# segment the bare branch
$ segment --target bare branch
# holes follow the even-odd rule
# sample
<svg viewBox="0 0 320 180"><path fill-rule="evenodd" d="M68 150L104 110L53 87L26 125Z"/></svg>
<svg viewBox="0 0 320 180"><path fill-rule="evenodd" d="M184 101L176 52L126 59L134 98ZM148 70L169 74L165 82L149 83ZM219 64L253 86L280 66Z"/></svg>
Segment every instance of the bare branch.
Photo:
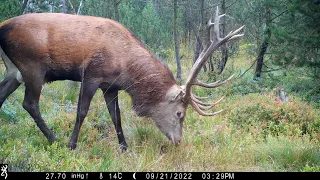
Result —
<svg viewBox="0 0 320 180"><path fill-rule="evenodd" d="M235 0L235 1L226 7L226 9L227 9L236 3L238 0Z"/></svg>
<svg viewBox="0 0 320 180"><path fill-rule="evenodd" d="M274 17L270 20L271 22L275 19L279 17L288 11L290 10L288 9L285 10Z"/></svg>

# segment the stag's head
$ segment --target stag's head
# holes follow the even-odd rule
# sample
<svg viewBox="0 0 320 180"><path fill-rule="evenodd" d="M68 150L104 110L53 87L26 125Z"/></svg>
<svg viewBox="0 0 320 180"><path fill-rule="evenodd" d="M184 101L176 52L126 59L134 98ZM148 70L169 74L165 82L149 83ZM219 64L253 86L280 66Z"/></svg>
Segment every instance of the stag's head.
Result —
<svg viewBox="0 0 320 180"><path fill-rule="evenodd" d="M213 116L221 112L222 110L214 112L205 112L211 109L222 100L222 98L214 102L209 103L203 102L204 97L198 97L192 93L192 85L201 86L207 88L215 88L220 86L224 84L230 80L234 75L223 81L219 81L212 83L205 83L199 80L197 77L202 67L205 63L209 56L215 51L222 45L230 41L244 35L240 33L244 26L243 26L236 30L229 33L226 37L220 38L219 25L220 18L224 16L224 14L219 16L218 7L217 7L213 23L211 17L208 23L209 28L213 27L214 36L209 47L202 52L194 64L190 72L185 84L181 86L173 85L167 92L164 99L154 108L153 112L151 112L151 116L157 126L164 135L175 144L177 144L181 141L182 137L182 128L185 117L187 107L189 104L193 107L195 111L204 116Z"/></svg>

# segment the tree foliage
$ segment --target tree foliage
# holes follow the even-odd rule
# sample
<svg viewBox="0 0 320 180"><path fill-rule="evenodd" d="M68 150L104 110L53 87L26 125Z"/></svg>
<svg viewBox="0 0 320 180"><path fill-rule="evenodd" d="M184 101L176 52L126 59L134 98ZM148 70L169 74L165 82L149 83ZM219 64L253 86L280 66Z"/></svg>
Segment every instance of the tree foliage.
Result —
<svg viewBox="0 0 320 180"><path fill-rule="evenodd" d="M223 20L224 33L226 33L242 24L246 25L244 40L241 42L250 45L255 48L250 48L248 54L254 54L256 57L261 56L261 47L267 38L269 42L266 51L262 56L266 56L262 64L262 77L264 72L269 71L268 66L293 67L305 67L308 74L319 78L320 60L320 26L318 22L320 18L320 0L240 0L229 1L219 0L177 0L177 34L179 34L178 41L183 44L189 46L191 52L198 48L197 52L205 47L206 41L202 40L199 45L195 34L199 33L201 39L205 39L206 34L204 28L211 15L213 8L218 5L221 8L224 2L225 10L227 15ZM117 19L132 31L150 48L159 56L166 57L166 54L162 53L167 49L173 49L174 45L174 38L173 17L174 13L173 0L82 0L83 4L80 14ZM0 21L25 13L38 13L50 11L50 0L0 0ZM78 10L81 0L54 0L53 12L61 12L61 3L64 2L66 7L66 13L75 14ZM224 58L216 52L213 64L209 66L212 70L219 69L219 63ZM230 57L236 50L231 42L227 47ZM270 11L270 17L266 13L266 6ZM270 19L270 24L265 24L268 16ZM27 2L25 9L23 7L23 2ZM270 33L266 33L266 29L269 29ZM216 63L216 67L212 66Z"/></svg>
<svg viewBox="0 0 320 180"><path fill-rule="evenodd" d="M290 65L299 67L303 66L307 67L314 76L320 76L320 55L319 57L320 49L320 26L318 22L320 18L320 8L319 1L299 0L289 0L287 3L287 13L280 17L277 21L273 26L274 36L272 41L275 46L273 46L272 53L274 63L278 65Z"/></svg>
<svg viewBox="0 0 320 180"><path fill-rule="evenodd" d="M1 0L0 3L0 22L4 21L5 20L18 15L22 13L21 11L21 7L20 2L19 0Z"/></svg>

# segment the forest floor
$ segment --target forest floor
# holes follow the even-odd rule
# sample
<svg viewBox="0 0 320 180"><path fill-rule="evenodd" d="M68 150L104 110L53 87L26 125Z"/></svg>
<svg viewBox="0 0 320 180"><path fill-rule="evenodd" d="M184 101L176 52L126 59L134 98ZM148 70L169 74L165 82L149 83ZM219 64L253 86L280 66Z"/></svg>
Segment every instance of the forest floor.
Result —
<svg viewBox="0 0 320 180"><path fill-rule="evenodd" d="M250 70L246 75L235 79L222 87L214 89L195 88L195 92L199 95L209 96L211 100L224 96L226 97L215 110L224 109L224 112L214 117L204 117L199 115L189 106L184 124L182 144L176 146L172 145L168 139L160 133L151 119L137 117L131 107L131 99L124 91L118 95L124 133L129 147L127 151L122 153L119 148L116 134L101 92L99 90L93 100L87 117L81 129L77 149L72 151L66 147L70 137L75 121L77 101L79 92L70 81L56 82L44 85L40 101L41 112L48 125L58 138L57 142L51 145L22 106L24 91L23 85L9 97L0 110L0 163L7 163L12 171L142 171L320 171L320 103L307 101L310 94L316 94L320 90L312 88L303 89L316 82L310 78L288 72L285 77L281 72L269 74L267 78L258 81L252 80L252 74ZM244 72L251 64L252 60L248 55L240 53L229 60L228 68L225 72L225 77L231 74L231 69L237 72ZM278 87L283 88L288 94L289 102L283 103L276 99L274 91ZM186 77L188 71L191 67L191 56L182 57L183 73L182 77ZM207 81L213 81L216 76L201 73L201 78ZM3 79L5 70L3 65L0 65L0 79ZM174 60L167 62L175 73ZM300 88L294 93L295 88Z"/></svg>

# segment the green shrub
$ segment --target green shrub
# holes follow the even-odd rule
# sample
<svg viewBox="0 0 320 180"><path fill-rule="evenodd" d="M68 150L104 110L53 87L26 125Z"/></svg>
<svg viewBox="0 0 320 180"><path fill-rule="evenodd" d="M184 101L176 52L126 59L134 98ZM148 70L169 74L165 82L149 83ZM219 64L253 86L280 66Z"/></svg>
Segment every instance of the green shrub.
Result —
<svg viewBox="0 0 320 180"><path fill-rule="evenodd" d="M238 101L234 103L230 109L232 109L230 113L228 114L228 118L233 126L252 133L266 137L267 135L280 136L278 135L293 136L298 136L309 135L311 139L319 140L320 126L320 116L318 112L310 106L303 102L297 98L291 97L291 100L287 103L283 103L275 99L275 96L271 93L267 94L252 94L248 95L245 99L242 98Z"/></svg>

